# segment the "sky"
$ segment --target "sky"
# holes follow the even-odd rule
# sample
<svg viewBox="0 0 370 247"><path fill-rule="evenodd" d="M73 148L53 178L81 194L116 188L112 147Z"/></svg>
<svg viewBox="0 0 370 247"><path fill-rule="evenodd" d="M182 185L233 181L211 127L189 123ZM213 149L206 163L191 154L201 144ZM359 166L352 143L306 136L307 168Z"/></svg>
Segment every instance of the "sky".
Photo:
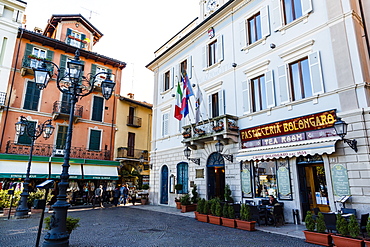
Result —
<svg viewBox="0 0 370 247"><path fill-rule="evenodd" d="M48 20L54 14L81 14L87 19L104 35L101 39L94 47L93 51L98 53L127 63L127 67L123 71L121 85L121 95L126 97L128 93L134 93L135 100L145 101L153 104L153 73L145 67L148 64L155 58L154 52L199 15L199 0L159 0L155 1L151 0L77 0L26 0L27 4L26 11L26 29L33 31L34 27L45 28Z"/></svg>

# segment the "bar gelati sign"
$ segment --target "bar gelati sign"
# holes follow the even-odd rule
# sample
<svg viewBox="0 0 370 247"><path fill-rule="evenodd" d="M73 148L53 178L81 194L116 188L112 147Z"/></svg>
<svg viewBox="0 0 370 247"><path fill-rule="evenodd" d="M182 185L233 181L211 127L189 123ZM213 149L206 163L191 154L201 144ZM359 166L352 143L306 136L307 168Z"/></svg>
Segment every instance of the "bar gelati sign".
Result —
<svg viewBox="0 0 370 247"><path fill-rule="evenodd" d="M242 143L256 140L275 137L275 136L292 135L295 133L303 132L322 129L332 127L336 119L336 114L335 110L331 110L325 112L303 116L287 120L272 123L268 124L240 130L240 135Z"/></svg>

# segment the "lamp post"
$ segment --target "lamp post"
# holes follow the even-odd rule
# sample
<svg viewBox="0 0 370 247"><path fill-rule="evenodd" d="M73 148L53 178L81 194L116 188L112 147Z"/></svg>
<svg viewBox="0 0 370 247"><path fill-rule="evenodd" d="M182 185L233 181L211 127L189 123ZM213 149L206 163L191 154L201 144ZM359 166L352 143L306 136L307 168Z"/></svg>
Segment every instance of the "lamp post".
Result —
<svg viewBox="0 0 370 247"><path fill-rule="evenodd" d="M337 117L337 119L334 123L334 128L336 132L337 135L341 137L342 140L346 143L356 152L358 151L357 145L357 141L354 139L345 139L344 137L346 136L347 132L347 128L348 124L339 117Z"/></svg>
<svg viewBox="0 0 370 247"><path fill-rule="evenodd" d="M191 153L191 149L187 146L186 147L184 150L184 156L189 160L198 165L200 165L200 158L190 158Z"/></svg>
<svg viewBox="0 0 370 247"><path fill-rule="evenodd" d="M54 128L51 124L51 119L47 120L43 123L41 125L35 126L33 122L28 121L24 116L20 116L20 121L15 124L16 134L18 137L25 134L31 139L31 144L29 157L25 180L23 185L24 185L23 191L22 191L20 200L19 205L16 210L15 217L24 217L28 216L28 211L29 211L27 203L29 192L30 172L33 154L34 143L39 136L43 135L44 139L48 139L52 135Z"/></svg>
<svg viewBox="0 0 370 247"><path fill-rule="evenodd" d="M78 101L78 99L88 95L93 92L95 83L98 76L105 74L106 78L101 84L103 97L107 100L111 97L115 84L111 79L111 74L107 72L100 72L94 75L90 73L85 76L83 74L84 70L84 66L79 57L79 50L77 49L73 60L68 61L66 69L60 68L54 63L50 61L44 60L42 66L34 70L36 84L40 89L44 89L47 85L48 81L53 77L53 73L48 70L45 63L49 63L53 65L57 70L56 84L58 89L63 93L70 95L70 104L69 121L67 133L64 160L62 167L62 172L60 176L61 180L58 184L59 192L57 200L53 206L54 212L51 218L50 229L45 236L43 246L69 246L69 234L67 231L66 226L67 212L70 205L67 201L66 191L68 186L70 153L72 139L74 112L75 106Z"/></svg>
<svg viewBox="0 0 370 247"><path fill-rule="evenodd" d="M222 154L223 148L224 148L224 144L221 143L219 139L218 141L215 145L216 151L217 152L221 155L226 159L231 162L233 162L233 155Z"/></svg>

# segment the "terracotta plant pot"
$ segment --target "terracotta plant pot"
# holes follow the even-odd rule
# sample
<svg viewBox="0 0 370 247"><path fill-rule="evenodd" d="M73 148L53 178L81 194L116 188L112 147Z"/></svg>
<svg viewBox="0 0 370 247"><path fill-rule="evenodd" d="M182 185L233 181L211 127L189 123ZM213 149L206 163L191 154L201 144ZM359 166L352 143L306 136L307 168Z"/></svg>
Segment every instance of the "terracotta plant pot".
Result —
<svg viewBox="0 0 370 247"><path fill-rule="evenodd" d="M198 219L198 214L200 214L196 211L194 211L195 220L196 219Z"/></svg>
<svg viewBox="0 0 370 247"><path fill-rule="evenodd" d="M332 235L334 245L338 247L362 247L364 240L360 239L356 239L348 237L344 237L339 235Z"/></svg>
<svg viewBox="0 0 370 247"><path fill-rule="evenodd" d="M255 231L256 230L255 227L256 221L248 221L240 220L236 219L235 222L236 220L236 228L243 230L251 231Z"/></svg>
<svg viewBox="0 0 370 247"><path fill-rule="evenodd" d="M325 233L321 233L309 231L306 231L306 230L302 232L304 232L306 240L305 240L306 242L324 246L332 246L332 239L331 235L333 234Z"/></svg>
<svg viewBox="0 0 370 247"><path fill-rule="evenodd" d="M188 205L181 205L181 212L183 213L188 212L195 211L197 206L196 204L192 204Z"/></svg>
<svg viewBox="0 0 370 247"><path fill-rule="evenodd" d="M230 228L235 228L236 226L236 224L235 219L232 219L221 217L222 223L223 226L232 227Z"/></svg>
<svg viewBox="0 0 370 247"><path fill-rule="evenodd" d="M364 243L366 247L370 247L370 240L364 240Z"/></svg>
<svg viewBox="0 0 370 247"><path fill-rule="evenodd" d="M198 213L197 220L198 218L198 221L204 222L208 223L208 215L204 214L203 214Z"/></svg>
<svg viewBox="0 0 370 247"><path fill-rule="evenodd" d="M217 216L210 215L208 216L209 222L210 223L218 225L221 225L221 217Z"/></svg>
<svg viewBox="0 0 370 247"><path fill-rule="evenodd" d="M176 207L177 209L181 209L181 202L179 201L174 202L176 203Z"/></svg>

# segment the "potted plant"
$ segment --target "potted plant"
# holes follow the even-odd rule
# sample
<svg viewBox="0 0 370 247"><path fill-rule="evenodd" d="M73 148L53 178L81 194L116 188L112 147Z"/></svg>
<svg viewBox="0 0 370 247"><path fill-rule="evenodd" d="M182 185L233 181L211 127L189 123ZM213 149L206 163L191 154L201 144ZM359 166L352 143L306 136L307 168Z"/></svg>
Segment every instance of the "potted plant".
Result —
<svg viewBox="0 0 370 247"><path fill-rule="evenodd" d="M326 227L323 214L319 211L318 216L315 222L312 216L312 212L308 211L305 218L305 222L306 228L307 230L303 231L305 235L306 241L305 239L306 242L320 245L325 246L330 246L332 245L332 241L331 234L324 232L326 231ZM316 227L316 231L315 233L315 229Z"/></svg>
<svg viewBox="0 0 370 247"><path fill-rule="evenodd" d="M210 200L210 207L211 215L208 215L209 220L209 224L210 223L218 225L221 225L221 223L222 209L220 200L218 198L214 198Z"/></svg>
<svg viewBox="0 0 370 247"><path fill-rule="evenodd" d="M204 198L200 200L199 199L198 206L198 216L197 214L198 221L204 222L208 222L208 217L209 207L208 200L207 202Z"/></svg>
<svg viewBox="0 0 370 247"><path fill-rule="evenodd" d="M6 216L9 214L10 206L12 206L11 211L11 215L14 215L17 206L21 196L19 195L23 192L19 191L14 191L12 205L10 205L11 203L11 198L12 196L8 194L8 191L10 190L0 190L0 208L3 208L3 215Z"/></svg>
<svg viewBox="0 0 370 247"><path fill-rule="evenodd" d="M182 213L194 211L196 210L196 206L195 204L191 204L190 196L191 195L187 194L180 198L181 206L181 211Z"/></svg>
<svg viewBox="0 0 370 247"><path fill-rule="evenodd" d="M224 192L224 200L228 203L233 203L234 201L232 197L232 193L230 188L228 184L226 184Z"/></svg>
<svg viewBox="0 0 370 247"><path fill-rule="evenodd" d="M197 204L199 198L198 197L197 187L198 186L194 185L192 191L192 195L191 200L192 204Z"/></svg>
<svg viewBox="0 0 370 247"><path fill-rule="evenodd" d="M179 196L175 198L176 207L177 209L181 209L181 197ZM183 185L181 184L176 184L175 187L176 192L178 195L180 190L181 192L183 188Z"/></svg>
<svg viewBox="0 0 370 247"><path fill-rule="evenodd" d="M351 215L348 223L346 219L339 214L337 216L337 220L336 227L339 234L340 235L334 235L332 236L335 246L342 247L354 247L356 246L361 247L363 243L363 239L356 239L360 233L359 226L355 215Z"/></svg>
<svg viewBox="0 0 370 247"><path fill-rule="evenodd" d="M369 236L370 234L370 216L367 221L366 227L366 231ZM365 239L364 241L365 245L365 246L370 247L370 240Z"/></svg>
<svg viewBox="0 0 370 247"><path fill-rule="evenodd" d="M226 202L223 207L223 217L221 219L222 221L222 225L225 226L233 228L235 228L236 225L235 220L235 214L234 207L232 205L228 205Z"/></svg>
<svg viewBox="0 0 370 247"><path fill-rule="evenodd" d="M240 219L236 219L236 228L244 230L253 231L257 230L255 228L256 221L251 221L250 218L251 220L250 208L248 204L241 204L240 217Z"/></svg>
<svg viewBox="0 0 370 247"><path fill-rule="evenodd" d="M79 225L80 218L75 218L68 216L66 220L66 227L69 234L71 234L72 230L74 230L81 225ZM49 216L44 219L45 227L45 229L49 230L51 229L50 225L52 216Z"/></svg>

